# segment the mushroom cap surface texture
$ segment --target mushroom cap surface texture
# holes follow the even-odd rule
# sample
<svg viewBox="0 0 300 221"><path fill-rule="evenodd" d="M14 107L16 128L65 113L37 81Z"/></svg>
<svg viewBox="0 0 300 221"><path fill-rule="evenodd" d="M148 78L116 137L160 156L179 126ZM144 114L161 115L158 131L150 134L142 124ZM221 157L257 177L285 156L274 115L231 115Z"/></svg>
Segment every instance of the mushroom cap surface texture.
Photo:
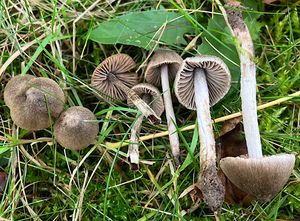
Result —
<svg viewBox="0 0 300 221"><path fill-rule="evenodd" d="M286 183L293 169L295 161L295 156L292 154L277 154L279 155L267 156L260 158L227 157L220 160L220 166L222 170L232 183L242 190L250 194L261 202L265 202L271 200L283 187Z"/></svg>
<svg viewBox="0 0 300 221"><path fill-rule="evenodd" d="M125 85L130 88L138 83L138 78L135 72L131 72L129 71L137 66L134 61L129 55L120 53L121 54L116 54L109 57L99 64L92 74L91 85L95 87L100 93L101 91L101 96L107 99L112 99L125 100L127 96L125 92L121 90L118 86L114 84L113 80L109 76L109 74L112 74Z"/></svg>
<svg viewBox="0 0 300 221"><path fill-rule="evenodd" d="M168 66L168 72L170 81L174 80L176 76L176 74L183 60L177 53L169 49L158 49L152 57L146 69L145 73L145 77L146 81L156 86L161 86L161 69L160 67L165 64L169 65Z"/></svg>
<svg viewBox="0 0 300 221"><path fill-rule="evenodd" d="M16 125L22 128L35 131L36 130L41 130L47 128L51 125L53 119L57 118L62 111L65 103L65 98L64 94L62 90L56 82L48 78L38 77L39 78L34 78L25 83L16 95L12 101L10 109L12 119Z"/></svg>
<svg viewBox="0 0 300 221"><path fill-rule="evenodd" d="M25 83L36 77L32 75L16 75L9 80L4 89L4 101L6 105L10 108L12 105L14 97L17 95L22 88Z"/></svg>
<svg viewBox="0 0 300 221"><path fill-rule="evenodd" d="M57 120L54 126L54 134L55 138L60 145L68 149L75 150L79 150L83 149L87 147L95 142L99 131L99 126L95 115L88 109L84 107L79 106L75 106L70 108L63 112Z"/></svg>
<svg viewBox="0 0 300 221"><path fill-rule="evenodd" d="M156 87L150 84L146 83L140 83L131 88L136 92L139 97L143 99L143 97L148 95L150 100L149 105L157 115L157 116L161 116L164 110L164 105L161 93ZM127 101L128 105L132 107L134 106L133 102L129 99L127 99Z"/></svg>
<svg viewBox="0 0 300 221"><path fill-rule="evenodd" d="M180 103L189 109L194 110L196 109L195 99L194 82L194 72L196 68L203 69L205 73L208 86L209 93L210 105L212 106L218 102L219 100L223 98L230 88L231 78L230 72L226 64L219 58L214 56L204 55L200 55L195 57L189 57L184 60L176 76L175 83L175 93Z"/></svg>

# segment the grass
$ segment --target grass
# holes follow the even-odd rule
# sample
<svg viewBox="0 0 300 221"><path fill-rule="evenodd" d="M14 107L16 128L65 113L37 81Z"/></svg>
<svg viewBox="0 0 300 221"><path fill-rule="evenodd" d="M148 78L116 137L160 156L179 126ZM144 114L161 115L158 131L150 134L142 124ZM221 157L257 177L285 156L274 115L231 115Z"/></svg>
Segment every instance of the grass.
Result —
<svg viewBox="0 0 300 221"><path fill-rule="evenodd" d="M190 155L191 163L183 170L176 171L170 153L168 138L164 137L142 142L140 150L141 159L145 161L138 172L131 172L126 162L126 147L120 147L116 150L108 149L104 141L115 142L127 139L133 122L136 118L136 112L128 108L125 103L118 103L112 108L102 100L96 98L89 84L93 70L105 57L120 52L129 53L140 66L148 56L148 51L133 46L117 44L113 45L101 45L87 39L92 29L99 23L112 17L133 11L148 10L162 7L182 13L186 19L193 23L196 33L190 33L186 39L188 43L207 26L208 19L218 11L217 5L207 2L193 1L160 2L147 0L141 1L96 1L32 1L9 1L0 2L0 68L7 64L1 74L0 125L1 136L12 139L3 139L0 143L0 169L8 174L8 183L0 201L0 220L166 220L214 220L214 215L203 203L192 213L183 213L193 206L189 194L179 199L182 192L197 180L199 169L197 133L192 131L180 132L184 159L195 147L194 155ZM30 74L52 78L62 86L68 96L67 106L82 105L93 111L97 116L101 130L97 145L78 152L63 149L52 140L53 133L51 128L33 133L17 128L11 121L9 110L5 105L2 98L3 89L8 79L15 74ZM255 24L260 31L255 39L258 91L258 103L262 104L295 92L300 89L300 37L299 2L279 3L272 6L258 4L258 11L263 11ZM258 112L264 154L286 153L299 153L300 127L300 99L298 97L278 105ZM300 175L298 154L295 167L287 185L272 201L263 204L255 202L245 206L223 204L223 208L219 216L220 220L296 220L300 214ZM233 82L231 93L223 101L212 108L213 118L240 111L239 87L238 82ZM175 110L180 127L196 123L195 113L175 103ZM154 126L144 121L142 131L144 135L167 129L164 116L162 125ZM187 45L168 45L180 54L185 50ZM197 54L197 45L188 49L184 56ZM141 65L138 72L141 77L144 72L145 65ZM222 124L215 124L215 132L219 131ZM201 44L200 39L195 44Z"/></svg>

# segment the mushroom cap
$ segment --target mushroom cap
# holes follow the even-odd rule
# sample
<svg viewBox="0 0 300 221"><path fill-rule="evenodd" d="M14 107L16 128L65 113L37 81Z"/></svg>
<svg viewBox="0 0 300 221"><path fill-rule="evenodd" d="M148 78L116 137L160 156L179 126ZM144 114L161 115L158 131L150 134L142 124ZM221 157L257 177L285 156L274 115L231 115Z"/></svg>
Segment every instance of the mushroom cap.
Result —
<svg viewBox="0 0 300 221"><path fill-rule="evenodd" d="M62 111L65 102L65 98L64 94L62 90L56 82L48 78L38 77L30 80L24 84L12 101L10 109L12 119L16 125L22 128L35 131L36 130L41 130L49 127L53 119L57 118Z"/></svg>
<svg viewBox="0 0 300 221"><path fill-rule="evenodd" d="M161 116L164 110L164 105L161 93L156 87L150 84L146 83L140 83L131 88L134 90L139 97L143 99L143 98L145 95L149 95L150 97L150 101L148 104L153 111L155 112L157 116ZM134 106L133 102L129 99L127 99L127 101L128 105L133 107Z"/></svg>
<svg viewBox="0 0 300 221"><path fill-rule="evenodd" d="M260 201L265 202L271 200L283 187L286 183L293 169L295 161L295 156L292 154L277 154L279 155L268 156L261 158L228 157L221 159L220 166L222 170L232 183L242 190L252 195Z"/></svg>
<svg viewBox="0 0 300 221"><path fill-rule="evenodd" d="M160 67L165 64L169 65L168 66L168 70L170 82L174 80L176 76L176 74L183 60L177 53L169 49L158 49L152 57L146 69L145 73L145 77L146 81L156 86L161 86L161 69Z"/></svg>
<svg viewBox="0 0 300 221"><path fill-rule="evenodd" d="M10 108L12 105L12 101L22 88L23 85L30 80L36 77L32 75L16 75L9 80L4 89L4 101L6 105Z"/></svg>
<svg viewBox="0 0 300 221"><path fill-rule="evenodd" d="M230 88L231 76L228 68L224 62L220 58L213 56L203 55L198 56L186 58L183 62L176 76L175 83L175 93L180 103L189 109L194 110L196 109L195 99L194 82L194 70L197 68L204 69L208 86L209 93L210 105L212 106L218 102L219 100L223 98Z"/></svg>
<svg viewBox="0 0 300 221"><path fill-rule="evenodd" d="M99 127L96 116L88 109L84 107L79 106L75 106L70 108L63 112L57 120L54 126L54 134L55 138L60 145L68 149L75 150L80 150L85 148L96 141L97 136L99 131Z"/></svg>
<svg viewBox="0 0 300 221"><path fill-rule="evenodd" d="M113 74L117 78L125 85L130 88L138 83L138 78L135 72L131 72L129 71L137 66L134 61L129 55L120 53L121 54L116 54L111 56L107 58L97 66L93 73L91 81L91 85L95 87L100 93L101 91L101 96L108 99L112 99L110 98L121 100L125 100L127 96L125 92L124 92L116 85L113 82L108 76L109 73Z"/></svg>

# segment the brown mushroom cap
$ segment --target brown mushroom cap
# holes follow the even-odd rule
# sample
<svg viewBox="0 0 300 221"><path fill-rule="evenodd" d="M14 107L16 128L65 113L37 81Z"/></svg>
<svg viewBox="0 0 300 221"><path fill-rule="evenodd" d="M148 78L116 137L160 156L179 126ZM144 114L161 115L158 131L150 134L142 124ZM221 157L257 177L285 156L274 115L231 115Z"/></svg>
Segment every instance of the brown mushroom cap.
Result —
<svg viewBox="0 0 300 221"><path fill-rule="evenodd" d="M230 87L231 78L229 70L225 63L218 57L205 55L201 55L199 56L186 58L183 62L177 74L175 81L175 93L180 103L189 109L194 110L196 109L195 99L194 82L194 70L197 68L204 69L208 86L210 102L211 107L226 95Z"/></svg>
<svg viewBox="0 0 300 221"><path fill-rule="evenodd" d="M139 97L143 99L143 98L145 95L149 95L150 97L150 102L148 103L149 105L157 115L157 116L161 116L164 110L164 105L161 93L157 88L150 84L146 83L140 83L131 88L136 92ZM129 99L128 98L127 102L129 106L134 106L133 102Z"/></svg>
<svg viewBox="0 0 300 221"><path fill-rule="evenodd" d="M145 72L145 77L146 81L156 86L161 86L161 69L160 67L165 64L169 65L168 66L169 79L172 81L176 78L176 74L183 60L182 59L177 53L169 49L158 49L152 57L149 63Z"/></svg>
<svg viewBox="0 0 300 221"><path fill-rule="evenodd" d="M113 82L109 77L108 73L112 74L124 84L130 88L138 83L138 78L135 72L130 72L131 69L135 68L136 65L133 59L129 55L125 54L116 54L107 58L101 63L97 67L93 73L91 81L92 86L93 86L100 92L101 92L104 97L108 99L112 98L120 100L125 100L127 96L125 92L124 92L117 86Z"/></svg>
<svg viewBox="0 0 300 221"><path fill-rule="evenodd" d="M41 130L46 128L50 126L52 119L57 118L62 111L65 101L64 93L57 83L49 78L40 77L38 78L34 78L25 83L15 96L12 101L10 109L11 113L11 117L15 124L20 127L25 129L32 130Z"/></svg>
<svg viewBox="0 0 300 221"><path fill-rule="evenodd" d="M4 91L4 101L6 105L10 108L12 105L12 101L22 88L23 85L30 80L36 77L32 75L17 75L15 76L9 80L9 81L6 85Z"/></svg>
<svg viewBox="0 0 300 221"><path fill-rule="evenodd" d="M283 187L286 183L293 169L295 161L295 156L291 154L278 154L280 155L268 156L261 158L252 158L232 157L228 157L221 159L220 166L222 170L232 183L242 190L252 195L258 199L258 200L263 202L271 200Z"/></svg>
<svg viewBox="0 0 300 221"><path fill-rule="evenodd" d="M68 109L62 113L56 122L54 126L54 132L55 138L60 145L68 149L75 150L80 150L94 143L98 134L99 130L99 126L95 115L88 109L84 107L79 106L75 106Z"/></svg>

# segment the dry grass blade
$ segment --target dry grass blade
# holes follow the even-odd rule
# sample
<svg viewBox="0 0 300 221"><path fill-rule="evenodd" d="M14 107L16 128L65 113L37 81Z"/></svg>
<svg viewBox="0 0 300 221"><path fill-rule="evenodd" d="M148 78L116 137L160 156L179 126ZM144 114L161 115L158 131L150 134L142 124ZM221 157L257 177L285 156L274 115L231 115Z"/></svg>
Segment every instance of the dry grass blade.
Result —
<svg viewBox="0 0 300 221"><path fill-rule="evenodd" d="M257 106L257 110L263 110L263 109L271 107L275 105L278 105L284 102L292 99L292 98L300 96L300 91L299 91L285 97L277 99L273 101ZM168 131L164 131L158 133L141 136L139 140L141 141L145 141L161 137L163 137L168 135ZM242 116L242 112L239 112L232 114L214 119L212 123L218 123L235 118ZM105 145L109 148L117 148L120 146L125 147L123 146L127 146L130 144L130 140L124 140L126 141L113 143L107 141ZM195 124L186 127L180 128L179 129L181 132L185 131L194 130L195 128Z"/></svg>

